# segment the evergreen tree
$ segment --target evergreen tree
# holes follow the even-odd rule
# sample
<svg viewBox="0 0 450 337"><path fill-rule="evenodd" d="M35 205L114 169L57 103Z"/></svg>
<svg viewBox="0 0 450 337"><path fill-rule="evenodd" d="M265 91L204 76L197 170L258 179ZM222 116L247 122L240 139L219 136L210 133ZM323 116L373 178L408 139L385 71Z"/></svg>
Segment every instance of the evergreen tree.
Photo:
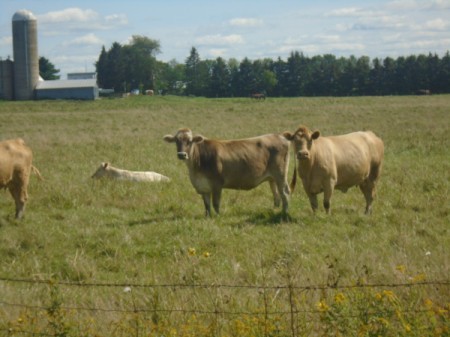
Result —
<svg viewBox="0 0 450 337"><path fill-rule="evenodd" d="M108 66L108 56L106 50L104 46L102 46L102 48L98 61L95 63L97 75L97 83L100 88L108 88L107 78Z"/></svg>
<svg viewBox="0 0 450 337"><path fill-rule="evenodd" d="M197 96L201 95L201 87L200 78L201 78L200 71L201 73L200 66L200 61L201 63L200 57L195 47L192 47L189 57L186 59L185 66L186 90L186 95L192 95Z"/></svg>
<svg viewBox="0 0 450 337"><path fill-rule="evenodd" d="M220 57L218 57L212 66L210 92L209 97L231 97L231 92L230 87L231 79L230 72L224 60Z"/></svg>
<svg viewBox="0 0 450 337"><path fill-rule="evenodd" d="M41 77L45 80L56 80L60 78L60 77L61 76L57 75L60 71L61 70L55 68L55 67L48 59L44 57L40 57L39 60L39 73Z"/></svg>

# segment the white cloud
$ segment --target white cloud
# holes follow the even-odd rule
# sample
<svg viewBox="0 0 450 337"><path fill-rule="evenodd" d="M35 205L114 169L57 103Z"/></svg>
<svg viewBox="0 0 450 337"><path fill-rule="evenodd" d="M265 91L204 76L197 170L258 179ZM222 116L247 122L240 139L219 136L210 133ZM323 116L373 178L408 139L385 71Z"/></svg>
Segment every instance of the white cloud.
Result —
<svg viewBox="0 0 450 337"><path fill-rule="evenodd" d="M95 11L90 9L72 8L69 8L59 11L48 12L48 13L38 16L38 24L41 25L46 35L59 35L63 32L74 31L91 30L95 29L104 30L115 28L119 26L124 26L128 24L128 17L124 14L115 14L107 15L103 17Z"/></svg>
<svg viewBox="0 0 450 337"><path fill-rule="evenodd" d="M84 10L79 8L69 8L59 11L48 12L48 13L38 16L38 22L46 24L47 23L60 23L77 22L81 22L94 21L98 19L98 13L92 10L88 9Z"/></svg>
<svg viewBox="0 0 450 337"><path fill-rule="evenodd" d="M263 22L262 20L254 18L233 18L235 19L231 19L229 22L231 26L246 27L253 27L262 26Z"/></svg>
<svg viewBox="0 0 450 337"><path fill-rule="evenodd" d="M330 12L325 14L325 16L345 17L354 16L359 16L360 14L360 9L355 7L352 7L348 8L342 8L333 10Z"/></svg>
<svg viewBox="0 0 450 337"><path fill-rule="evenodd" d="M207 52L212 56L215 57L215 58L224 56L226 54L227 50L225 49L211 49Z"/></svg>
<svg viewBox="0 0 450 337"><path fill-rule="evenodd" d="M201 37L197 38L196 41L198 44L205 45L229 45L242 44L244 43L244 39L241 35L233 34L225 36L223 36L219 34L215 35L208 35Z"/></svg>
<svg viewBox="0 0 450 337"><path fill-rule="evenodd" d="M450 0L428 0L424 1L412 0L395 0L388 3L386 7L392 10L412 11L431 10L439 10L450 9Z"/></svg>
<svg viewBox="0 0 450 337"><path fill-rule="evenodd" d="M439 18L425 22L425 28L432 30L436 30L443 31L448 30L450 26L449 21L444 21L443 19Z"/></svg>
<svg viewBox="0 0 450 337"><path fill-rule="evenodd" d="M326 13L325 12L325 17L345 17L347 18L351 17L360 18L372 18L384 15L384 12L371 10L355 7L349 7L345 8L339 8Z"/></svg>
<svg viewBox="0 0 450 337"><path fill-rule="evenodd" d="M90 33L83 36L78 37L64 44L65 45L100 45L104 44L104 42L94 34Z"/></svg>
<svg viewBox="0 0 450 337"><path fill-rule="evenodd" d="M109 15L105 17L105 23L112 25L124 25L128 24L128 19L126 15L122 14L112 14L114 15Z"/></svg>

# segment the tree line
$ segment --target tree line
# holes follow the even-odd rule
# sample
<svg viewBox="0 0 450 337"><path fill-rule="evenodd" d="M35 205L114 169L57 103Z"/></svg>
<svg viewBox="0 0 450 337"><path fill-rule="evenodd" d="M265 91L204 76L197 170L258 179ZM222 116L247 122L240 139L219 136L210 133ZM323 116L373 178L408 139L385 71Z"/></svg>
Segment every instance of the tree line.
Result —
<svg viewBox="0 0 450 337"><path fill-rule="evenodd" d="M298 51L292 51L286 61L280 58L275 60L269 58L254 60L244 58L241 62L234 58L227 60L220 57L213 60L201 59L197 49L193 46L184 63L158 61L155 56L161 51L159 42L143 36L134 36L129 44L123 45L115 42L108 51L103 46L96 65L98 86L107 89L113 89L117 92L128 92L133 89L138 89L142 92L148 88L163 94L186 95L212 97L247 97L255 93L262 93L271 97L381 95L401 95L433 93L450 93L450 52L441 57L433 53L398 57L395 59L390 57L370 59L366 56L337 57L331 54L320 55L309 57Z"/></svg>

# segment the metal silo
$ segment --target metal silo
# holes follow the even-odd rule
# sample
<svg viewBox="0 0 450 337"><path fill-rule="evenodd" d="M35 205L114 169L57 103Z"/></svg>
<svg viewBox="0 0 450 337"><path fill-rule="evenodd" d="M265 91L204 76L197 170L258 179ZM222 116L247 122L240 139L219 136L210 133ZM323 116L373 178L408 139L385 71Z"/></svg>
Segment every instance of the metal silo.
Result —
<svg viewBox="0 0 450 337"><path fill-rule="evenodd" d="M12 21L13 43L14 69L14 91L16 100L26 100L34 98L34 91L39 79L39 65L38 54L37 31L37 21L35 17L30 11L24 10L20 10L13 15Z"/></svg>

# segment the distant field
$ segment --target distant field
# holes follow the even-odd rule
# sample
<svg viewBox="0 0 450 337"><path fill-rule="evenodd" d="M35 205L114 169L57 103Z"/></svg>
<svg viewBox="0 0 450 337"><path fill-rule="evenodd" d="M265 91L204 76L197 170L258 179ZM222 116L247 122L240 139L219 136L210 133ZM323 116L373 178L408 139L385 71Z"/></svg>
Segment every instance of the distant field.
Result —
<svg viewBox="0 0 450 337"><path fill-rule="evenodd" d="M28 336L27 331L52 336L291 336L337 335L430 336L449 334L450 278L449 248L450 244L450 95L429 96L330 98L269 98L265 100L162 97L135 97L84 102L68 101L0 102L0 139L22 137L34 151L34 164L46 180L31 178L27 208L23 221L15 221L13 200L6 191L0 193L0 335L9 330L8 336ZM205 220L202 200L190 184L186 166L177 160L175 146L164 142L161 137L185 126L209 138L240 138L295 129L301 123L328 135L371 129L385 141L385 162L371 216L364 216L365 201L358 188L351 189L346 194L336 191L332 199L332 215L326 216L322 207L314 216L300 182L291 198L290 208L291 222L280 222L279 209L273 209L268 183L248 192L225 190L222 197L221 215ZM170 177L173 181L164 184L94 181L89 177L104 160L123 169L156 171ZM294 168L291 154L290 176Z"/></svg>

